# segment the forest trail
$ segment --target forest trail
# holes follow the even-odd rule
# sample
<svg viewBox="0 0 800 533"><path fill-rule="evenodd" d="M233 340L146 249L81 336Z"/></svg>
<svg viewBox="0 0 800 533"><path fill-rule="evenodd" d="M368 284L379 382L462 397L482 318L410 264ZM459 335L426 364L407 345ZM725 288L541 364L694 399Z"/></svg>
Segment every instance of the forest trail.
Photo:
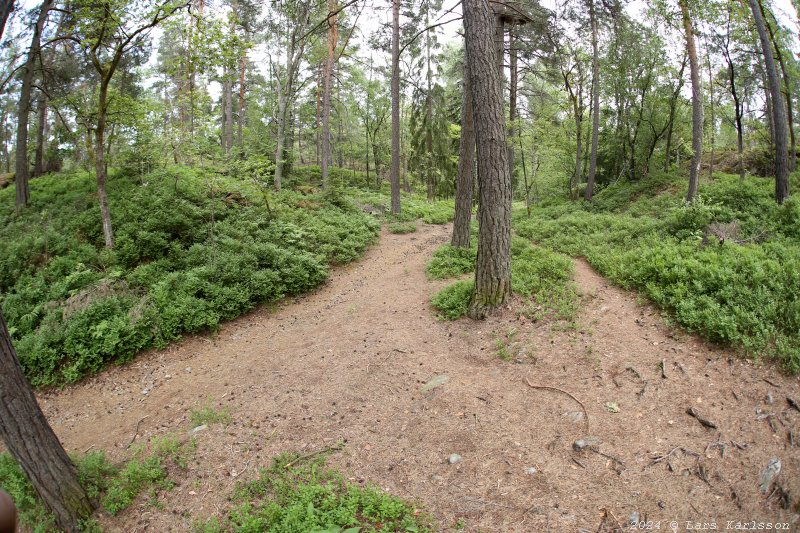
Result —
<svg viewBox="0 0 800 533"><path fill-rule="evenodd" d="M64 390L39 394L46 415L68 450L106 449L113 461L131 456L127 446L167 433L186 434L191 408L230 406L233 421L228 425L214 424L197 434L197 454L173 490L160 496L161 511L142 500L116 517L102 517L102 526L115 531L188 531L194 520L222 514L237 481L250 480L278 454L287 450L308 453L346 441L328 460L355 481L372 483L419 503L447 532L461 520L468 531L597 531L605 513L607 527L617 520L623 525L635 511L643 519L685 522L741 520L798 521L792 511L780 509L777 495L760 495L757 478L773 456L781 459L783 468L778 478L794 503L800 498L800 448L790 446L787 434L800 428L800 412L790 410L785 397L800 398L800 382L769 366L757 366L665 326L657 311L605 281L578 259L575 279L583 294L583 308L573 328L546 321L533 324L508 311L481 323L436 321L428 301L446 282L428 280L423 270L434 249L450 239L450 226L419 225L418 233L395 235L385 232L359 262L333 269L330 281L312 294L288 299L275 309L262 308L226 324L214 335L192 336L167 349L147 352L125 367L116 367ZM588 436L600 438L599 452L573 452L573 441ZM564 392L531 388L524 382L567 390L585 405L589 421L578 419L581 407ZM691 405L720 429L710 431L685 413ZM422 385L442 374L449 380L422 394ZM513 359L503 362L496 353L503 346ZM449 454L459 454L464 460L448 465ZM654 458L672 452L669 457L653 465Z"/></svg>

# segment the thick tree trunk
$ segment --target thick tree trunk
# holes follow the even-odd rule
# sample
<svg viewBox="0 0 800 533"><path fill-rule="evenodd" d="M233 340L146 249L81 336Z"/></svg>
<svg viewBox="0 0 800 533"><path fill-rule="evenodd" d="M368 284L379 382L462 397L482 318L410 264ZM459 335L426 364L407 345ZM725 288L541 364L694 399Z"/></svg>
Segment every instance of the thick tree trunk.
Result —
<svg viewBox="0 0 800 533"><path fill-rule="evenodd" d="M392 0L393 14L392 61L391 95L392 115L392 144L391 149L392 155L390 179L391 189L391 211L393 215L399 215L401 211L400 196L400 100L400 88L399 43L400 39L399 20L400 0Z"/></svg>
<svg viewBox="0 0 800 533"><path fill-rule="evenodd" d="M34 165L32 177L40 177L44 172L44 154L46 139L47 105L47 98L42 94L39 98L37 108L37 130L36 147L34 161Z"/></svg>
<svg viewBox="0 0 800 533"><path fill-rule="evenodd" d="M455 210L452 240L451 243L453 247L469 247L471 232L471 215L473 194L475 141L474 116L469 68L469 61L465 54L464 69L463 99L461 115L462 119L456 187Z"/></svg>
<svg viewBox="0 0 800 533"><path fill-rule="evenodd" d="M589 165L589 170L584 198L587 201L592 201L596 176L598 143L599 141L599 114L600 108L599 79L598 27L594 0L590 0L589 4L590 12L590 18L592 37L592 86L591 90L592 96L592 118L591 149Z"/></svg>
<svg viewBox="0 0 800 533"><path fill-rule="evenodd" d="M517 100L518 79L517 60L517 52L515 48L514 35L513 26L509 26L509 45L510 65L509 72L510 76L509 81L509 113L508 136L509 145L508 148L508 158L509 170L512 177L512 183L515 172L515 161L514 157L515 153L514 140L516 136Z"/></svg>
<svg viewBox="0 0 800 533"><path fill-rule="evenodd" d="M322 163L321 167L323 188L328 188L329 184L328 168L331 158L330 133L330 116L332 79L333 63L334 65L337 37L337 28L336 15L329 15L336 11L337 7L336 0L329 0L328 39L328 56L325 64L324 77L323 107L322 118L323 123L322 136Z"/></svg>
<svg viewBox="0 0 800 533"><path fill-rule="evenodd" d="M692 146L693 154L691 163L689 184L687 196L687 202L693 202L698 193L701 160L702 156L702 139L703 115L701 85L699 70L699 64L696 47L695 36L686 0L678 0L681 9L687 47L687 54L689 58L692 90L692 114L693 118L692 137Z"/></svg>
<svg viewBox="0 0 800 533"><path fill-rule="evenodd" d="M78 480L77 471L44 416L24 375L15 351L3 315L0 311L0 436L11 454L25 473L45 507L55 515L57 528L69 532L79 531L79 521L92 513L93 505Z"/></svg>
<svg viewBox="0 0 800 533"><path fill-rule="evenodd" d="M781 70L787 109L787 119L790 142L788 169L790 172L795 170L796 166L796 143L793 110L793 96L791 76L787 69L780 46L773 29L768 19L765 19L765 24L774 47L775 55L777 59Z"/></svg>
<svg viewBox="0 0 800 533"><path fill-rule="evenodd" d="M94 160L95 166L97 188L105 246L106 248L111 249L114 245L114 240L108 196L106 191L107 173L105 158L105 132L107 117L107 94L109 81L101 81L98 103L98 120L95 132Z"/></svg>
<svg viewBox="0 0 800 533"><path fill-rule="evenodd" d="M0 0L0 38L2 38L4 31L5 26L7 21L10 14L14 8L14 0Z"/></svg>
<svg viewBox="0 0 800 533"><path fill-rule="evenodd" d="M53 0L44 0L40 8L37 20L32 37L26 61L22 69L21 76L22 83L20 93L18 108L18 127L17 127L15 172L16 206L18 210L28 206L30 201L29 179L30 173L28 154L28 127L31 108L31 95L35 71L35 64L39 56L41 36Z"/></svg>
<svg viewBox="0 0 800 533"><path fill-rule="evenodd" d="M466 46L472 92L477 151L479 190L479 232L475 279L475 289L470 302L468 314L472 319L483 319L490 312L506 302L511 292L510 246L511 238L511 181L508 164L501 77L497 67L500 60L493 38L493 19L487 0L465 0L463 5Z"/></svg>
<svg viewBox="0 0 800 533"><path fill-rule="evenodd" d="M773 128L775 132L774 141L776 154L775 159L775 200L781 205L789 196L787 140L787 127L786 108L781 91L779 79L772 52L772 48L767 33L761 7L759 0L748 0L753 16L763 52L768 86L772 101Z"/></svg>

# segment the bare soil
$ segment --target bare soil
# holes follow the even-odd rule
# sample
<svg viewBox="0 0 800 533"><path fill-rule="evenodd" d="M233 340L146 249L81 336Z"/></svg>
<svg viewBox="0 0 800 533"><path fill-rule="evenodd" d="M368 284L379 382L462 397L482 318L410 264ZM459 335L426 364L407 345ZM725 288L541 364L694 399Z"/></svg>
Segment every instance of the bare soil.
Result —
<svg viewBox="0 0 800 533"><path fill-rule="evenodd" d="M250 480L281 451L308 453L346 442L328 461L355 482L373 484L413 501L447 531L463 524L468 531L610 531L637 513L642 520L661 520L663 532L674 519L682 532L697 522L715 522L724 531L727 520L781 522L796 530L800 497L800 449L797 444L800 413L787 404L787 396L800 400L800 382L770 365L757 365L665 325L657 311L599 277L584 261L576 261L576 282L584 296L582 309L576 323L532 322L509 309L485 321L439 322L429 304L430 297L448 282L428 281L423 270L434 249L449 240L451 226L420 225L418 233L404 235L382 234L380 242L354 264L334 269L330 281L311 295L288 299L275 309L263 308L224 325L216 334L189 337L170 348L141 354L132 364L108 370L73 387L41 394L39 402L68 450L106 449L113 461L129 458L131 445L168 433L186 435L191 408L230 406L234 422L197 432L198 449L186 472L178 474L178 486L159 496L159 507L142 500L116 517L100 516L102 527L115 531L188 531L195 520L224 515L236 482ZM783 468L776 479L788 496L790 509L781 508L781 491L759 492L759 476L772 458L780 458ZM589 436L600 440L594 450L573 451L573 441ZM710 430L686 413L689 406L718 426ZM424 393L420 389L433 378L446 375L447 382ZM452 465L446 460L453 453L464 459ZM497 357L503 347L512 360ZM589 417L580 419L580 401Z"/></svg>

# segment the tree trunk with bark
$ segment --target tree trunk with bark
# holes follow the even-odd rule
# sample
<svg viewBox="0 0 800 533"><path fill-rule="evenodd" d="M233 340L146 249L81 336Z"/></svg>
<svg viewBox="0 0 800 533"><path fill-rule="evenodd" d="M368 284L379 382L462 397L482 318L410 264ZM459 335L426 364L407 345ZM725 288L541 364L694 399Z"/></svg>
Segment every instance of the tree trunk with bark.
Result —
<svg viewBox="0 0 800 533"><path fill-rule="evenodd" d="M509 171L501 76L497 66L501 62L493 37L493 18L487 0L465 0L463 5L466 48L472 89L477 152L479 189L479 230L474 292L469 305L468 315L474 319L483 319L489 313L506 302L511 292L510 246L511 240L511 179Z"/></svg>
<svg viewBox="0 0 800 533"><path fill-rule="evenodd" d="M598 31L597 18L594 0L589 0L590 18L592 37L592 86L591 90L592 96L592 118L591 149L589 165L589 170L584 198L587 201L592 201L596 176L598 143L599 141L599 114L600 108L599 81L599 62L598 39Z"/></svg>
<svg viewBox="0 0 800 533"><path fill-rule="evenodd" d="M47 106L47 100L44 94L41 94L38 99L37 112L37 128L36 147L34 161L34 165L32 177L40 177L44 172L44 155L46 140Z"/></svg>
<svg viewBox="0 0 800 533"><path fill-rule="evenodd" d="M323 188L327 189L329 185L328 167L331 159L330 132L330 115L332 80L332 74L335 57L336 46L338 37L337 32L336 12L337 8L336 0L329 0L328 37L328 56L325 64L324 75L324 82L322 120L323 124L322 133L322 163L321 167Z"/></svg>
<svg viewBox="0 0 800 533"><path fill-rule="evenodd" d="M32 101L31 96L35 70L35 64L40 54L41 35L50 9L52 5L52 0L44 0L40 8L31 41L26 61L22 69L21 76L22 81L18 107L18 127L17 127L15 172L16 206L17 210L27 207L30 201L30 193L29 184L30 172L28 156L28 127Z"/></svg>
<svg viewBox="0 0 800 533"><path fill-rule="evenodd" d="M794 171L796 167L796 142L793 111L793 97L792 82L790 74L787 70L786 64L778 41L773 28L762 9L762 13L765 17L765 24L774 47L776 57L781 70L784 87L784 94L786 101L787 119L790 141L788 168L789 172Z"/></svg>
<svg viewBox="0 0 800 533"><path fill-rule="evenodd" d="M399 22L400 0L392 0L393 16L392 61L391 95L392 115L392 143L391 150L392 154L390 180L391 190L391 213L398 216L401 212L400 195L400 97L400 67L399 62L400 58L399 47L400 35Z"/></svg>
<svg viewBox="0 0 800 533"><path fill-rule="evenodd" d="M109 249L113 248L114 244L114 240L109 203L106 187L107 179L107 169L105 161L105 132L107 120L107 97L108 87L110 79L101 81L98 102L98 116L96 129L94 131L95 136L94 157L98 197L100 208L105 247Z"/></svg>
<svg viewBox="0 0 800 533"><path fill-rule="evenodd" d="M79 530L79 521L90 516L93 510L93 505L79 481L76 469L44 416L24 375L15 351L3 316L0 311L0 435L9 452L25 473L45 507L55 515L57 528L71 533Z"/></svg>
<svg viewBox="0 0 800 533"><path fill-rule="evenodd" d="M454 247L462 247L466 248L470 246L471 228L471 212L472 208L475 156L475 136L472 86L470 80L469 61L465 54L464 67L464 74L461 131L456 187L455 210L452 240L450 244Z"/></svg>
<svg viewBox="0 0 800 533"><path fill-rule="evenodd" d="M778 204L782 204L789 196L787 140L787 126L786 107L784 102L776 67L759 0L748 0L753 16L764 56L765 68L769 91L772 101L772 119L774 131L775 157L775 198Z"/></svg>
<svg viewBox="0 0 800 533"><path fill-rule="evenodd" d="M508 148L508 157L509 171L512 177L512 183L515 172L515 151L514 140L516 136L517 102L518 79L517 56L514 39L514 25L509 25L509 55L510 59L509 74L509 113L508 136L509 145Z"/></svg>
<svg viewBox="0 0 800 533"><path fill-rule="evenodd" d="M687 54L689 59L692 90L692 148L693 152L690 171L690 176L687 197L687 202L693 202L698 193L701 161L702 156L703 122L702 96L698 57L696 47L695 37L687 3L687 0L679 0L685 34L687 49Z"/></svg>

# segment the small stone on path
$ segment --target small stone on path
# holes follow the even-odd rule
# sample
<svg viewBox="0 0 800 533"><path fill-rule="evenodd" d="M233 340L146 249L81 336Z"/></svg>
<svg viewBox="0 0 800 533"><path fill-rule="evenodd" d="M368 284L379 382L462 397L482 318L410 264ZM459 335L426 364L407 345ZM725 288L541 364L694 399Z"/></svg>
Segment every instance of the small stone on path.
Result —
<svg viewBox="0 0 800 533"><path fill-rule="evenodd" d="M454 453L449 456L447 460L450 465L455 464L460 462L464 459L460 455Z"/></svg>

